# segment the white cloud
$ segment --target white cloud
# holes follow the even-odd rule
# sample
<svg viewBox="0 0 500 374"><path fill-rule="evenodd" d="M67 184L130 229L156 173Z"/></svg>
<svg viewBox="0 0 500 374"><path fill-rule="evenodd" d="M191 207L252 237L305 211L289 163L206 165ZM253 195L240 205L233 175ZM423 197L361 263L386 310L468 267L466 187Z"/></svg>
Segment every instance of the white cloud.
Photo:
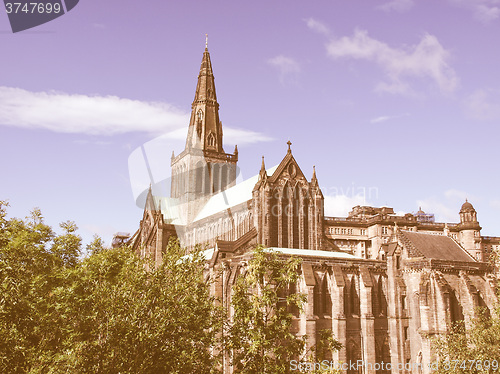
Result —
<svg viewBox="0 0 500 374"><path fill-rule="evenodd" d="M366 200L364 196L360 195L349 196L347 195L324 195L324 200L325 216L343 217L347 216L354 206L361 205L366 205Z"/></svg>
<svg viewBox="0 0 500 374"><path fill-rule="evenodd" d="M436 221L441 222L457 222L459 218L458 210L444 203L438 199L434 198L428 198L421 200L417 200L417 204L421 209L427 213L431 213L435 215Z"/></svg>
<svg viewBox="0 0 500 374"><path fill-rule="evenodd" d="M383 4L377 7L377 8L387 12L392 11L402 12L406 12L410 10L413 6L415 1L411 0L393 0L391 1Z"/></svg>
<svg viewBox="0 0 500 374"><path fill-rule="evenodd" d="M93 135L113 135L134 132L143 132L155 135L163 134L168 132L170 137L185 140L189 117L188 113L169 104L156 102L146 102L110 96L70 94L59 92L31 92L23 89L0 86L0 125L34 129L41 129L61 133L73 133ZM245 144L272 140L268 137L257 132L225 127L225 140L230 144Z"/></svg>
<svg viewBox="0 0 500 374"><path fill-rule="evenodd" d="M468 10L472 12L475 19L481 22L486 24L492 22L500 17L500 0L448 0L452 4Z"/></svg>
<svg viewBox="0 0 500 374"><path fill-rule="evenodd" d="M300 71L300 65L297 61L292 58L281 55L275 57L268 60L267 62L272 66L278 69L281 83L285 84L290 77L294 78Z"/></svg>
<svg viewBox="0 0 500 374"><path fill-rule="evenodd" d="M248 130L233 128L225 126L224 129L224 143L230 145L237 145L235 144L241 145L254 143L265 142L273 140L272 138L264 134Z"/></svg>
<svg viewBox="0 0 500 374"><path fill-rule="evenodd" d="M427 213L435 213L436 221L441 222L459 222L459 211L466 198L476 201L477 199L464 191L453 189L451 189L443 192L443 196L437 197L435 196L422 199L416 201L416 205L422 208Z"/></svg>
<svg viewBox="0 0 500 374"><path fill-rule="evenodd" d="M500 90L484 89L480 89L471 94L465 101L465 109L469 117L480 120L500 120Z"/></svg>
<svg viewBox="0 0 500 374"><path fill-rule="evenodd" d="M31 92L20 88L0 87L0 124L18 127L43 129L63 133L82 133L94 135L110 135L138 131L156 134L162 133L184 125L189 122L189 114L166 103L144 102L111 96L93 96L55 92Z"/></svg>
<svg viewBox="0 0 500 374"><path fill-rule="evenodd" d="M392 118L391 116L381 116L374 118L369 121L372 123L377 123L384 122Z"/></svg>
<svg viewBox="0 0 500 374"><path fill-rule="evenodd" d="M405 114L395 115L385 115L376 117L370 120L370 123L380 123L385 122L390 120L399 118L407 116L409 116L409 113L403 113Z"/></svg>
<svg viewBox="0 0 500 374"><path fill-rule="evenodd" d="M428 78L435 82L442 92L453 92L459 84L455 71L449 66L450 52L443 47L435 36L426 33L419 43L408 48L393 48L385 43L370 37L365 30L356 29L353 36L349 37L333 38L327 43L327 54L334 59L350 58L375 62L385 73L389 82L382 82L375 88L379 91L401 94L412 93L409 84L406 80L410 78Z"/></svg>
<svg viewBox="0 0 500 374"><path fill-rule="evenodd" d="M305 19L307 26L312 30L321 34L329 36L330 32L329 28L323 23L311 17L312 18Z"/></svg>

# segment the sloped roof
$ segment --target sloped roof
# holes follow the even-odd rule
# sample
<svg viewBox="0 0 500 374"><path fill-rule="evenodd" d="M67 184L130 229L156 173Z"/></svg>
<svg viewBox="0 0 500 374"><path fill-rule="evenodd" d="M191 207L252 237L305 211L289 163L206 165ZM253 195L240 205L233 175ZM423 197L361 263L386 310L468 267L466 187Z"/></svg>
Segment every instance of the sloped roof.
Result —
<svg viewBox="0 0 500 374"><path fill-rule="evenodd" d="M474 258L470 255L450 237L446 236L427 234L415 232L403 231L400 232L422 256L426 258L453 261L472 262L476 262Z"/></svg>
<svg viewBox="0 0 500 374"><path fill-rule="evenodd" d="M284 254L298 256L303 257L301 256L322 257L329 258L352 259L362 259L361 257L355 256L344 252L340 252L317 250L302 249L282 248L272 247L268 249Z"/></svg>
<svg viewBox="0 0 500 374"><path fill-rule="evenodd" d="M393 243L383 244L382 247L386 252L388 255L392 256L396 250L398 245L396 242L391 242Z"/></svg>
<svg viewBox="0 0 500 374"><path fill-rule="evenodd" d="M296 249L271 247L264 250L278 252L282 254L301 257L317 257L341 259L362 260L363 258L352 255L347 253L341 252L334 252L318 250ZM201 256L205 258L208 261L212 259L216 249L212 247L205 250L201 252ZM187 255L183 257L184 259L190 255Z"/></svg>
<svg viewBox="0 0 500 374"><path fill-rule="evenodd" d="M211 197L196 217L194 221L198 221L238 205L252 199L252 192L255 185L258 181L259 176L258 174L230 188L218 193ZM277 165L266 170L268 176L273 174L277 167Z"/></svg>

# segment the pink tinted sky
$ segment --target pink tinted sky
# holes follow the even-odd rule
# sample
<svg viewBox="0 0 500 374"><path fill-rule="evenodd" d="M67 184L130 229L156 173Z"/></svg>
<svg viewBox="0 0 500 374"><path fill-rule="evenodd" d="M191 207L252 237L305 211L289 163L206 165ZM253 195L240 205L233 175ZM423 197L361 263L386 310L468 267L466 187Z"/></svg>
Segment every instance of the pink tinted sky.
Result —
<svg viewBox="0 0 500 374"><path fill-rule="evenodd" d="M0 12L1 57L0 62L0 198L11 201L10 216L25 216L32 207L40 207L51 225L71 218L77 223L86 242L97 232L109 242L114 231L136 231L142 212L134 201L133 185L144 186L128 157L144 143L151 145L160 134L177 130L176 147L183 145L178 133L186 128L204 43L207 32L228 152L238 143L243 178L258 173L261 155L265 155L268 167L278 163L286 152L286 140L291 139L293 154L309 178L314 164L326 199L327 213L343 215L355 204L389 205L397 211L412 212L421 207L443 221L457 221L460 207L466 197L475 205L484 235L500 235L499 151L500 91L500 5L497 0L375 1L220 1L146 2L126 0L83 1L68 14L48 24L12 35L5 12ZM170 149L152 152L154 167L168 176Z"/></svg>

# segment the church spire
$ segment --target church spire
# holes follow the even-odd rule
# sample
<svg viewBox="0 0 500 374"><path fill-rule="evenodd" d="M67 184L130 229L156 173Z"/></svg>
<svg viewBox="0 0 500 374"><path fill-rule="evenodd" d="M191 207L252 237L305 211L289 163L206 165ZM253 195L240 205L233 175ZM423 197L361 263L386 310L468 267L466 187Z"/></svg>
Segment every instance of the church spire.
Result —
<svg viewBox="0 0 500 374"><path fill-rule="evenodd" d="M315 166L313 164L313 174L311 179L311 183L313 186L317 186L318 184L318 182L316 174Z"/></svg>
<svg viewBox="0 0 500 374"><path fill-rule="evenodd" d="M222 125L219 116L219 105L217 101L214 78L211 60L207 45L209 40L206 38L206 44L201 63L195 95L192 105L192 110L186 145L186 149L197 149L214 151L220 153L224 153L222 145Z"/></svg>

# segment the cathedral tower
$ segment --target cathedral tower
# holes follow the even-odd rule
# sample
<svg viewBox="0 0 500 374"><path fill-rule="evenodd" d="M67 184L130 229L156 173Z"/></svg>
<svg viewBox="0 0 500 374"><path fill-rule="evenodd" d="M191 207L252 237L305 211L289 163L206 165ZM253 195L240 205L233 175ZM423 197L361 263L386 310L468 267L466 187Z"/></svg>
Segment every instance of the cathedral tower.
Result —
<svg viewBox="0 0 500 374"><path fill-rule="evenodd" d="M192 105L192 109L185 149L176 157L173 153L171 162L172 174L171 197L178 199L184 219L188 223L192 221L211 195L234 185L236 178L238 152L236 146L233 154L224 153L222 123L219 118L219 105L217 101L213 71L209 52L206 46L202 59L195 95Z"/></svg>

